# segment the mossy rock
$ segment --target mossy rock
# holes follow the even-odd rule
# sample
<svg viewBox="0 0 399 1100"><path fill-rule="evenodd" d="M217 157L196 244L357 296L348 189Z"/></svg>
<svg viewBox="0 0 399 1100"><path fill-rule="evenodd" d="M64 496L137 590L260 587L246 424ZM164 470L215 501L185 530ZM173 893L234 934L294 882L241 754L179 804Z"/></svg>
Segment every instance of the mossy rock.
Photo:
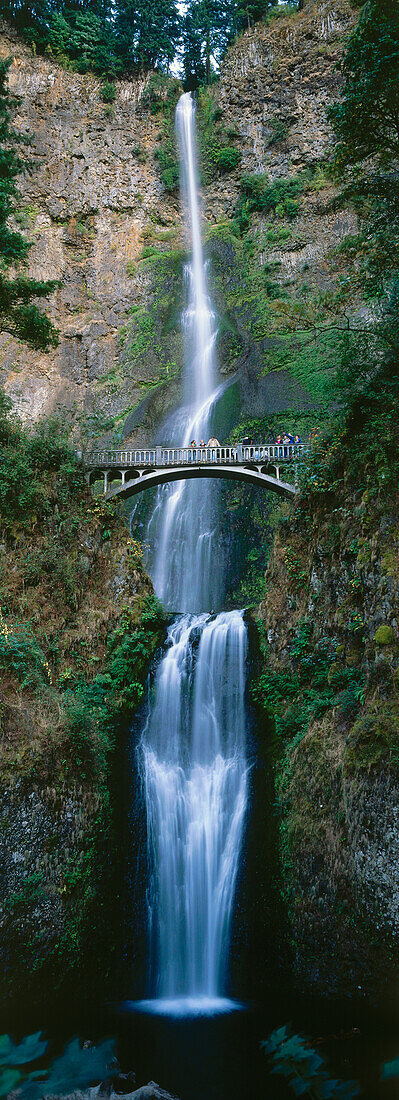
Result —
<svg viewBox="0 0 399 1100"><path fill-rule="evenodd" d="M344 754L344 768L352 773L364 769L368 770L388 761L391 767L399 768L399 703L395 700L380 701L375 710L361 715L355 722L348 736Z"/></svg>
<svg viewBox="0 0 399 1100"><path fill-rule="evenodd" d="M375 644L380 646L391 645L394 643L395 639L394 632L391 626L387 624L381 624L377 629L374 636L374 640Z"/></svg>

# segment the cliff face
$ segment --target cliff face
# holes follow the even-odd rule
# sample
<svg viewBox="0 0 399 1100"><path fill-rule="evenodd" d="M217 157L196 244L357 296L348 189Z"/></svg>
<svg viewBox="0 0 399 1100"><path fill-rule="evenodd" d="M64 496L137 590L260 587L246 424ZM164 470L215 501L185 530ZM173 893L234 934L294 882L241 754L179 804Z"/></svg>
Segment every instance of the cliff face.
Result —
<svg viewBox="0 0 399 1100"><path fill-rule="evenodd" d="M21 177L21 224L32 241L30 272L40 277L61 279L61 286L53 295L49 312L60 331L60 347L47 355L29 351L5 334L0 343L0 378L27 423L59 406L73 410L77 434L110 442L119 438L152 439L167 409L179 399L182 352L179 318L182 301L183 234L179 197L163 187L157 160L165 129L165 111L154 109L153 77L117 82L115 103L108 109L101 100L99 80L66 71L51 60L36 57L19 42L3 34L0 43L1 57L13 55L9 87L19 98L16 126L33 135L33 169ZM272 263L276 285L289 295L302 293L304 283L320 290L333 284L326 255L355 224L353 213L332 211L332 193L316 166L321 164L332 138L325 117L326 106L337 94L340 76L335 67L354 17L347 0L327 4L323 0L299 13L247 31L229 52L220 81L211 91L213 140L208 130L200 147L205 170L204 209L208 226L215 231L236 211L242 173L268 172L270 179L290 179L308 168L316 173L312 187L305 187L293 226L278 211L272 232L270 218L255 212L251 227L257 238L256 272ZM275 393L276 379L262 380L277 367L267 339L259 338L251 309L230 294L247 263L238 246L214 237L209 246L213 257L214 291L222 321L219 343L220 369L241 375L241 407L261 408L269 398L280 409L291 403L306 408L310 397L285 374L283 392ZM240 168L206 175L209 141L216 140L221 125L225 140L241 153ZM207 105L200 101L197 124L204 131ZM167 107L169 133L173 107Z"/></svg>
<svg viewBox="0 0 399 1100"><path fill-rule="evenodd" d="M108 423L122 425L127 411L138 402L153 378L154 365L143 357L133 375L124 365L125 354L120 337L131 308L141 302L147 279L134 276L133 266L143 247L143 228L159 224L165 229L181 224L177 201L163 193L153 154L161 122L141 103L149 79L119 82L113 108L107 108L100 98L100 81L68 72L50 61L36 57L18 41L1 36L0 57L14 56L9 78L10 90L20 99L15 126L33 135L32 168L20 178L21 226L34 243L29 255L29 272L36 277L60 280L60 288L53 294L49 313L60 331L60 348L48 354L31 352L6 335L1 338L1 377L23 420L28 422L60 406L98 419L97 434L102 435Z"/></svg>
<svg viewBox="0 0 399 1100"><path fill-rule="evenodd" d="M348 487L346 493L309 508L299 508L287 516L276 539L266 579L266 594L258 612L263 643L264 671L260 679L258 697L277 724L276 776L280 808L280 844L283 890L288 909L296 966L302 982L329 992L367 992L382 979L392 979L392 957L399 944L398 875L398 664L399 642L398 605L399 592L397 495Z"/></svg>
<svg viewBox="0 0 399 1100"><path fill-rule="evenodd" d="M0 861L2 881L0 912L0 1009L11 995L20 1011L21 999L43 998L74 981L80 967L94 984L100 979L108 984L118 963L118 943L125 943L124 934L115 931L123 925L123 841L117 816L123 801L124 733L141 698L150 658L163 636L163 619L141 561L141 547L132 539L116 508L92 499L72 453L57 449L49 439L39 441L22 436L8 443L2 438L3 491L0 509L0 656L1 678L0 719ZM16 485L9 497L3 487L19 461L30 490L15 501Z"/></svg>

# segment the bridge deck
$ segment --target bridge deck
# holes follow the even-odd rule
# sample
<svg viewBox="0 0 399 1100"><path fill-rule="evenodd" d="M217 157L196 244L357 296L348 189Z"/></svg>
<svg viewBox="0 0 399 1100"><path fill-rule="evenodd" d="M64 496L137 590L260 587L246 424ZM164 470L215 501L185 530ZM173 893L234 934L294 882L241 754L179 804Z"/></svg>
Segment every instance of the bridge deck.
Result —
<svg viewBox="0 0 399 1100"><path fill-rule="evenodd" d="M176 447L156 446L152 448L131 450L107 450L90 452L82 456L85 467L103 469L115 467L126 468L132 466L139 469L148 466L159 467L185 465L189 463L210 464L233 464L251 461L258 463L270 462L274 464L293 459L299 459L303 454L306 447L302 444L265 444L249 445L238 444L229 446L215 446Z"/></svg>

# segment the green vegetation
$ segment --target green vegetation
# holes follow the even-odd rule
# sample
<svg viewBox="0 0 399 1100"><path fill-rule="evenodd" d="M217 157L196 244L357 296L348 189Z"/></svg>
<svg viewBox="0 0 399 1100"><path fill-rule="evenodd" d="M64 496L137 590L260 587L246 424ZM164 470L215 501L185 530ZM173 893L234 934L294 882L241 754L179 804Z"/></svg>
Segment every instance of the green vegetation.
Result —
<svg viewBox="0 0 399 1100"><path fill-rule="evenodd" d="M144 106L148 106L152 114L161 114L161 129L157 139L159 143L155 153L160 169L161 179L165 190L172 193L177 190L179 182L179 164L177 151L174 120L176 104L182 89L179 81L154 72L149 79L141 101Z"/></svg>
<svg viewBox="0 0 399 1100"><path fill-rule="evenodd" d="M340 103L329 111L337 135L331 169L339 189L332 201L332 210L353 202L360 227L329 260L335 291L301 298L298 284L274 303L275 334L279 345L272 350L273 363L289 368L289 355L295 359L293 373L319 402L317 430L310 432L311 451L302 465L301 492L292 509L282 508L263 590L260 627L263 665L253 693L273 742L280 821L282 887L300 965L320 982L343 981L338 971L344 957L353 958L353 938L369 952L390 941L385 927L370 932L364 895L359 899L355 880L349 866L353 829L361 825L372 844L378 824L357 816L357 800L374 785L389 783L399 768L398 639L395 613L398 573L397 489L399 480L399 444L397 428L399 412L399 210L396 145L399 120L397 92L398 56L398 12L389 4L367 0L342 62L345 79ZM268 182L256 178L244 183L239 215L243 250L247 246L253 220L269 207ZM326 945L326 929L333 929L339 957L338 968ZM300 202L300 191L282 191L282 202ZM278 224L279 200L272 203L271 228ZM323 166L313 186L324 188L327 175ZM350 258L350 277L340 264ZM303 179L304 192L312 187L312 179ZM270 314L264 334L273 333ZM290 1060L282 1057L288 1074Z"/></svg>
<svg viewBox="0 0 399 1100"><path fill-rule="evenodd" d="M35 300L48 297L57 285L54 281L44 281L31 278L22 272L30 247L30 242L8 224L18 209L18 192L16 180L21 171L29 166L29 161L19 155L19 149L28 143L28 137L16 131L11 124L12 113L16 105L16 100L10 96L7 86L8 71L11 63L9 59L0 62L0 174L1 178L0 193L0 325L2 330L28 343L31 347L45 350L58 344L58 335L50 320L38 307ZM17 272L9 275L10 268Z"/></svg>
<svg viewBox="0 0 399 1100"><path fill-rule="evenodd" d="M182 20L182 42L184 75L186 84L190 89L205 83L210 85L214 76L214 65L219 65L229 44L242 30L250 27L253 23L266 17L269 11L275 7L277 0L191 0L185 10Z"/></svg>
<svg viewBox="0 0 399 1100"><path fill-rule="evenodd" d="M21 33L33 49L54 57L64 66L82 73L91 71L110 76L139 69L169 71L179 49L182 55L185 81L188 87L193 88L204 82L210 84L229 44L240 31L266 16L277 5L277 0L193 0L182 9L175 0L121 0L114 5L109 0L93 3L89 0L74 6L64 0L40 0L40 4L32 5L31 0L5 0L2 9L3 16ZM295 10L297 5L283 4L284 9Z"/></svg>
<svg viewBox="0 0 399 1100"><path fill-rule="evenodd" d="M237 215L240 228L248 228L251 214L255 211L273 213L275 217L292 219L299 213L299 197L303 192L306 184L310 182L311 176L308 172L289 178L284 177L271 184L267 174L243 175L241 181L242 199L240 203Z"/></svg>
<svg viewBox="0 0 399 1100"><path fill-rule="evenodd" d="M210 183L221 174L235 170L239 165L241 158L241 152L236 146L231 144L232 134L227 129L223 122L223 114L215 104L211 88L201 88L199 94L197 120L200 160L200 169L201 179L204 184Z"/></svg>
<svg viewBox="0 0 399 1100"><path fill-rule="evenodd" d="M27 1036L15 1045L9 1035L0 1035L0 1097L7 1097L13 1089L18 1088L18 1095L27 1100L39 1100L50 1093L61 1095L71 1089L82 1089L100 1081L105 1077L110 1078L115 1075L115 1061L114 1040L107 1040L97 1046L87 1045L81 1046L78 1039L73 1039L66 1047L62 1055L54 1059L50 1066L42 1065L49 1043L41 1038L43 1033L39 1032ZM35 1068L29 1069L32 1064Z"/></svg>
<svg viewBox="0 0 399 1100"><path fill-rule="evenodd" d="M165 381L169 381L180 371L182 363L182 341L180 319L182 300L182 283L184 252L180 249L168 248L169 234L153 229L154 243L143 248L140 265L148 275L150 282L150 305L147 300L144 306L136 306L131 309L131 319L121 334L125 351L126 362L136 375L144 362L146 366L146 377L142 384L143 396L148 389ZM126 371L126 363L122 370Z"/></svg>
<svg viewBox="0 0 399 1100"><path fill-rule="evenodd" d="M114 83L109 82L105 82L102 87L100 92L101 98L105 104L110 104L114 103L116 96L116 87Z"/></svg>
<svg viewBox="0 0 399 1100"><path fill-rule="evenodd" d="M117 75L124 71L140 68L149 69L158 67L167 70L174 57L179 36L179 15L174 0L152 0L151 4L141 1L121 0L114 6L107 0L99 4L84 3L75 8L68 3L45 0L35 7L27 0L7 0L3 7L3 14L23 35L26 41L36 50L54 58L66 67L84 73L91 70L105 76Z"/></svg>
<svg viewBox="0 0 399 1100"><path fill-rule="evenodd" d="M359 1085L353 1081L345 1082L332 1078L326 1070L324 1060L305 1038L297 1034L293 1034L287 1026L283 1026L274 1031L261 1045L271 1064L273 1073L284 1077L296 1096L304 1094L315 1100L333 1100L339 1097L343 1100L351 1100L359 1094Z"/></svg>
<svg viewBox="0 0 399 1100"><path fill-rule="evenodd" d="M289 648L289 666L286 671L276 671L268 662L268 647L263 643L263 650L266 666L254 688L254 700L274 718L277 737L280 741L280 749L291 751L303 737L313 721L320 720L335 707L342 720L354 715L364 698L364 688L365 680L361 670L361 659L358 653L358 663L346 664L347 651L341 641L337 643L328 637L319 639L315 635L313 624L308 619L298 620ZM279 553L286 572L288 593L297 595L307 583L308 575L301 558L291 545L280 547ZM351 636L351 623L347 622L347 637Z"/></svg>
<svg viewBox="0 0 399 1100"><path fill-rule="evenodd" d="M269 124L272 132L269 141L269 146L277 144L281 141L284 140L288 133L289 129L289 124L283 117L277 117L271 119Z"/></svg>

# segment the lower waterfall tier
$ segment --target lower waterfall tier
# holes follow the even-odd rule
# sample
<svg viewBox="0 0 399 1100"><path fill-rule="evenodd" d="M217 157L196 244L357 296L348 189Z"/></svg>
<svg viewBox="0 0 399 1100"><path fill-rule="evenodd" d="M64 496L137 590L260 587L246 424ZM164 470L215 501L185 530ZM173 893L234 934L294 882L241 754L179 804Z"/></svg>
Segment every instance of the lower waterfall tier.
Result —
<svg viewBox="0 0 399 1100"><path fill-rule="evenodd" d="M242 612L237 611L211 616L183 616L170 627L166 653L157 671L152 708L147 720L140 747L142 773L146 799L150 869L149 912L152 963L157 974L151 993L164 999L188 998L203 1002L223 997L226 989L231 920L246 808L247 788L245 686L246 679L247 635Z"/></svg>

